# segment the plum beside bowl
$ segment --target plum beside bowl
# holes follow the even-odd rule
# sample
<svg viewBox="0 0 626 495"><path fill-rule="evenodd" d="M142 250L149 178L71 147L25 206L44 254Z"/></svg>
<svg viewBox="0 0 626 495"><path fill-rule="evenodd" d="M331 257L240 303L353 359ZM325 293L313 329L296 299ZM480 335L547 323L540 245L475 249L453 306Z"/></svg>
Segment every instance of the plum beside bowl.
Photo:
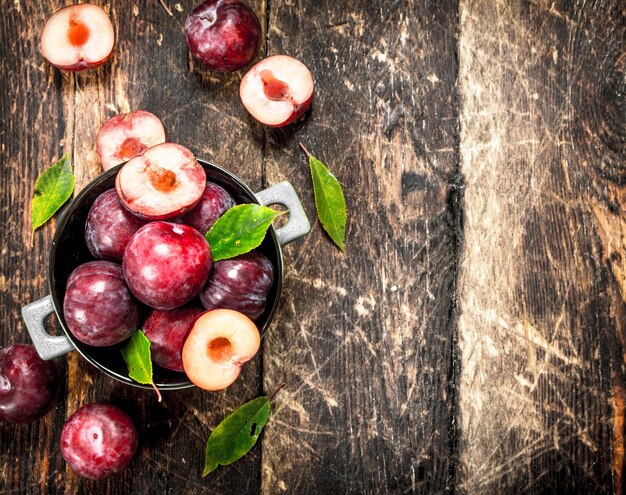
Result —
<svg viewBox="0 0 626 495"><path fill-rule="evenodd" d="M86 360L108 375L126 384L146 388L151 386L137 383L128 377L127 368L119 350L127 343L106 347L93 347L80 342L68 329L62 312L66 283L69 275L80 264L94 259L86 245L84 231L85 223L90 207L98 196L108 189L115 187L115 180L120 165L103 173L80 192L68 207L58 224L50 250L48 278L50 295L23 308L22 313L32 340L42 359L53 359L76 349ZM289 208L289 221L277 231L272 226L258 250L270 259L275 269L275 278L267 298L267 306L264 313L255 321L262 335L270 324L276 309L281 291L283 272L283 261L281 247L309 232L310 225L293 187L286 181L255 194L245 183L223 168L202 160L197 160L205 169L208 180L221 185L234 197L237 203L281 204ZM156 386L163 390L187 388L193 385L184 374L154 366L153 377ZM54 311L65 335L61 336L52 336L45 330L44 321Z"/></svg>

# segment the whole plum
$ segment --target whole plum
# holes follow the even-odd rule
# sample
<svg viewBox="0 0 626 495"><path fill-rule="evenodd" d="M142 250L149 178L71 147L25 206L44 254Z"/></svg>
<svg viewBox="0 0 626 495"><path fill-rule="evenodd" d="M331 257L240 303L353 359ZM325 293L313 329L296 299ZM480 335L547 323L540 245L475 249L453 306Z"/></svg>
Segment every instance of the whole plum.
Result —
<svg viewBox="0 0 626 495"><path fill-rule="evenodd" d="M69 329L78 340L92 346L108 346L116 344L128 338L137 327L140 316L140 309L127 286L122 273L122 268L113 262L105 261L93 261L82 264L75 269L68 278L63 306L65 320Z"/></svg>
<svg viewBox="0 0 626 495"><path fill-rule="evenodd" d="M26 423L31 422L45 415L52 407L57 397L60 386L60 380L57 365L52 361L43 361L38 355L33 345L21 344L14 344L4 348L0 348L0 421L12 423Z"/></svg>
<svg viewBox="0 0 626 495"><path fill-rule="evenodd" d="M132 293L142 302L155 309L171 309L181 306L189 301L199 293L207 282L212 266L212 258L210 246L204 237L191 226L160 221L156 221L147 224L139 229L131 239L126 248L122 264L124 276Z"/></svg>
<svg viewBox="0 0 626 495"><path fill-rule="evenodd" d="M232 309L242 313L252 319L258 318L265 311L267 295L273 283L274 271L271 261L258 251L254 251L229 259L216 261L209 281L200 294L200 299L206 310L221 308Z"/></svg>

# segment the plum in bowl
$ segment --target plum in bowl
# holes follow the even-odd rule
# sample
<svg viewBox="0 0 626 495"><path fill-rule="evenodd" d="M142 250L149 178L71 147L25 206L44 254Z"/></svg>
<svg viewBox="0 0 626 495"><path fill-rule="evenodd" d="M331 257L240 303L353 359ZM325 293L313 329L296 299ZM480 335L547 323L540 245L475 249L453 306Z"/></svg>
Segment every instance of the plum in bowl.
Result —
<svg viewBox="0 0 626 495"><path fill-rule="evenodd" d="M82 190L67 208L58 224L50 250L48 275L49 295L24 307L22 312L27 328L39 355L44 359L53 359L76 349L90 363L111 377L127 384L147 389L151 385L142 385L129 378L127 368L120 351L127 341L105 347L96 347L79 341L69 329L63 311L67 281L73 271L80 265L95 260L85 241L85 225L91 206L102 193L114 187L120 165L103 173ZM274 280L267 296L267 304L262 314L255 320L261 334L268 328L275 312L281 291L283 272L282 246L307 234L310 229L310 224L296 193L291 184L285 181L255 193L240 179L223 168L203 160L198 160L206 172L206 179L224 188L238 203L281 204L289 210L288 222L278 229L270 228L264 240L257 250L270 260L274 268ZM156 386L163 390L184 388L194 386L185 374L158 366L153 366L153 379ZM52 312L56 314L64 334L56 336L50 335L46 329L45 321ZM143 320L150 308L144 308Z"/></svg>

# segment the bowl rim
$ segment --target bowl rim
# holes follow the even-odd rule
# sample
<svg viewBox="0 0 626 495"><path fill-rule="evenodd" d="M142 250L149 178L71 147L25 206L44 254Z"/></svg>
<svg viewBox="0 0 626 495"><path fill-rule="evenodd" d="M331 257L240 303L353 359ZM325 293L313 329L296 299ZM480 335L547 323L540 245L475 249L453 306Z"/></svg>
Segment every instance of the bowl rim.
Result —
<svg viewBox="0 0 626 495"><path fill-rule="evenodd" d="M127 375L119 373L109 368L94 358L82 347L87 345L79 341L68 329L63 316L63 302L59 297L54 285L57 249L58 243L72 215L82 203L84 197L88 195L91 191L117 174L123 164L119 164L101 174L90 182L76 195L63 213L57 225L48 256L48 287L55 314L63 331L78 353L92 365L112 378L125 384L144 389L152 389L152 384L141 384L133 380ZM284 260L281 246L277 238L275 229L272 224L267 232L276 251L275 281L276 287L275 296L270 309L259 329L262 338L270 325L276 312L282 290L284 267ZM240 187L255 203L260 204L256 195L248 185L230 171L207 160L196 158L197 162L201 164L205 169L212 169ZM179 390L196 386L182 372L180 382L166 383L155 383L159 390Z"/></svg>

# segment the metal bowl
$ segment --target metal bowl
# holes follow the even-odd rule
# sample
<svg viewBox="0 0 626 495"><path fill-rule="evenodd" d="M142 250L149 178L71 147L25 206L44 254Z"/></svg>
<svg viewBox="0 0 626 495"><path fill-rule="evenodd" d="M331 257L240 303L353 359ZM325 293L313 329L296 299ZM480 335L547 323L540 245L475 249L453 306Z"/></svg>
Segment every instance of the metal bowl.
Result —
<svg viewBox="0 0 626 495"><path fill-rule="evenodd" d="M109 347L93 347L78 341L69 330L63 316L63 302L67 280L72 271L81 264L94 259L85 242L85 223L90 207L98 196L115 185L115 179L120 165L103 173L83 189L70 204L58 224L50 251L48 276L49 295L22 308L22 314L34 345L43 360L55 359L75 349L90 363L111 377L129 385L146 388L151 386L140 384L129 378L127 368L120 351L125 342ZM270 228L259 250L270 259L275 269L274 283L269 293L265 312L255 321L262 335L271 323L280 297L283 274L283 259L281 247L307 234L310 230L310 224L294 189L289 182L282 182L260 192L255 193L240 179L223 168L203 160L197 160L205 169L208 180L221 185L234 197L237 203L257 203L265 205L278 204L283 205L290 211L287 223L278 229ZM185 374L153 366L153 380L156 386L163 390L180 389L193 386ZM53 336L46 330L45 321L54 311L65 335Z"/></svg>

